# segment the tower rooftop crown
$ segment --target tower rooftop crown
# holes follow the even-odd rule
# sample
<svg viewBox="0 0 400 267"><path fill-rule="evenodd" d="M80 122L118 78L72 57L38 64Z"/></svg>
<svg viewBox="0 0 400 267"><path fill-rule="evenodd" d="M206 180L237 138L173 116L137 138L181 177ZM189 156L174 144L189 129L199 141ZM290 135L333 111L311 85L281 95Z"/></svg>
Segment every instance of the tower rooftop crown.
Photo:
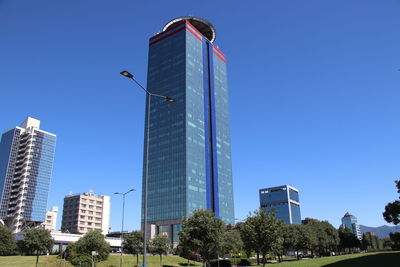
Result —
<svg viewBox="0 0 400 267"><path fill-rule="evenodd" d="M171 28L178 23L182 22L183 21L189 21L189 23L193 25L199 32L211 42L214 42L216 38L216 30L214 26L208 21L204 19L198 17L190 16L182 16L184 17L179 17L174 19L169 22L164 26L162 31L165 31Z"/></svg>

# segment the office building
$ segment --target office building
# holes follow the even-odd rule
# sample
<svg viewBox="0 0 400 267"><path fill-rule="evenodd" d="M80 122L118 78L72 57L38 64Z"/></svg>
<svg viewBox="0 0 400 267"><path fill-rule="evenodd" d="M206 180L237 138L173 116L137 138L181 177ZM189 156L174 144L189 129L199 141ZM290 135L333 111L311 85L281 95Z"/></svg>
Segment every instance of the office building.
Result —
<svg viewBox="0 0 400 267"><path fill-rule="evenodd" d="M41 224L44 229L51 230L55 230L56 228L57 219L58 211L58 207L53 206L51 210L47 211L46 214L45 221Z"/></svg>
<svg viewBox="0 0 400 267"><path fill-rule="evenodd" d="M173 20L166 24L161 32L150 38L147 88L154 93L175 98L175 103L168 103L163 99L152 97L150 113L145 116L150 116L149 147L148 198L148 215L149 231L155 227L155 233L165 233L175 242L182 218L191 215L196 209L207 209L213 211L217 217L229 224L234 224L234 208L231 157L231 145L229 120L226 57L214 43L216 36L216 30L210 22L196 17L182 17ZM144 167L146 163L146 149L144 155ZM148 142L145 137L145 147Z"/></svg>
<svg viewBox="0 0 400 267"><path fill-rule="evenodd" d="M270 211L274 210L276 218L283 220L287 224L301 224L300 204L299 199L299 190L289 185L284 185L275 187L261 189L259 190L260 204L261 209L266 211Z"/></svg>
<svg viewBox="0 0 400 267"><path fill-rule="evenodd" d="M54 134L40 130L40 121L29 116L21 125L14 128L3 133L0 144L0 217L11 230L13 233L17 233L28 228L36 226L45 221L48 197L55 150L56 138Z"/></svg>
<svg viewBox="0 0 400 267"><path fill-rule="evenodd" d="M101 230L105 236L109 231L110 219L110 196L94 195L93 190L88 192L83 194L70 195L65 197L64 200L62 220L62 224L61 228L62 232L67 232L75 234L84 234L92 230Z"/></svg>
<svg viewBox="0 0 400 267"><path fill-rule="evenodd" d="M342 217L341 222L342 220L342 226L347 228L351 230L354 235L356 235L359 240L363 239L362 238L362 236L359 224L358 225L357 219L353 214L352 216L349 212L345 212L347 213Z"/></svg>

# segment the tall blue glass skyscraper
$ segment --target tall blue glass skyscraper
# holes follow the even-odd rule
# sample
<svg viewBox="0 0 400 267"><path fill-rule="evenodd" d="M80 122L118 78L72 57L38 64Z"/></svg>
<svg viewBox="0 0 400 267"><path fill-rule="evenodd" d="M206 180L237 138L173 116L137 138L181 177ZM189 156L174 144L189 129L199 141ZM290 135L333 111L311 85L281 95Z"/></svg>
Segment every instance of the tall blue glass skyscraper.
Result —
<svg viewBox="0 0 400 267"><path fill-rule="evenodd" d="M232 180L231 152L226 61L226 57L214 43L216 31L210 22L196 17L180 17L166 24L161 32L149 39L149 55L147 87L151 92L172 97L177 101L169 104L162 99L152 98L150 113L145 115L150 117L149 150L148 197L148 222L153 233L166 233L175 241L183 217L191 215L194 210L207 209L212 211L226 223L234 223L233 185Z"/></svg>
<svg viewBox="0 0 400 267"><path fill-rule="evenodd" d="M299 197L299 191L295 188L289 185L285 185L274 187L261 189L259 190L260 204L260 208L266 211L270 211L274 210L276 212L275 217L283 221L287 224L301 224L300 204Z"/></svg>
<svg viewBox="0 0 400 267"><path fill-rule="evenodd" d="M26 228L32 227L45 221L46 210L55 148L56 136L52 134L39 129L40 121L36 119L28 117L21 125L3 133L0 144L0 218L8 225L14 234Z"/></svg>

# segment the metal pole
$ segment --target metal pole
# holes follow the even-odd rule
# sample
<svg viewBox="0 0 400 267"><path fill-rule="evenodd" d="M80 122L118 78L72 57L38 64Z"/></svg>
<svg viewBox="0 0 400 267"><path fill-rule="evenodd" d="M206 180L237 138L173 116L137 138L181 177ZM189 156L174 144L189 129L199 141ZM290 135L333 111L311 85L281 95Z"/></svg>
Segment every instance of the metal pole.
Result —
<svg viewBox="0 0 400 267"><path fill-rule="evenodd" d="M121 234L120 238L121 242L120 255L120 267L124 266L123 265L123 252L122 248L123 238L124 220L124 211L125 201L125 197L126 193L122 194L123 196L123 200L122 215L122 219Z"/></svg>
<svg viewBox="0 0 400 267"><path fill-rule="evenodd" d="M146 265L147 243L147 206L148 184L148 168L149 160L148 162L149 156L149 145L150 117L150 112L151 96L153 95L146 91L148 97L147 108L147 127L146 132L147 130L146 139L146 153L145 174L145 180L144 201L144 218L143 223L144 221L143 229L144 233L143 248L143 267L147 267Z"/></svg>

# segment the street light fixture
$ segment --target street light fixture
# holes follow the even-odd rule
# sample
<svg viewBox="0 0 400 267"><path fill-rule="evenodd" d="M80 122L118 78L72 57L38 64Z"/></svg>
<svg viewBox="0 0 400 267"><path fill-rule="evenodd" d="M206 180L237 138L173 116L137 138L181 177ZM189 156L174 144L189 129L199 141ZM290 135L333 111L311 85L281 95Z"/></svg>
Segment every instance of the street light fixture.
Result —
<svg viewBox="0 0 400 267"><path fill-rule="evenodd" d="M146 263L147 245L147 206L148 184L148 179L149 147L149 143L150 137L149 139L150 125L150 110L151 98L152 96L162 98L167 102L171 103L176 101L174 98L167 96L152 93L139 83L131 73L125 70L119 73L120 74L134 81L147 95L147 117L146 140L146 151L145 168L144 187L145 185L144 192L144 199L143 197L144 205L144 209L143 214L144 212L143 227L144 234L143 247L143 267L147 267Z"/></svg>
<svg viewBox="0 0 400 267"><path fill-rule="evenodd" d="M124 219L124 213L125 199L125 195L133 191L135 191L135 189L131 189L124 193L116 192L114 192L114 194L118 194L123 196L123 200L122 217L121 235L120 238L121 242L120 259L120 267L122 267L123 263L123 258L122 260L123 254L122 247L123 237Z"/></svg>

